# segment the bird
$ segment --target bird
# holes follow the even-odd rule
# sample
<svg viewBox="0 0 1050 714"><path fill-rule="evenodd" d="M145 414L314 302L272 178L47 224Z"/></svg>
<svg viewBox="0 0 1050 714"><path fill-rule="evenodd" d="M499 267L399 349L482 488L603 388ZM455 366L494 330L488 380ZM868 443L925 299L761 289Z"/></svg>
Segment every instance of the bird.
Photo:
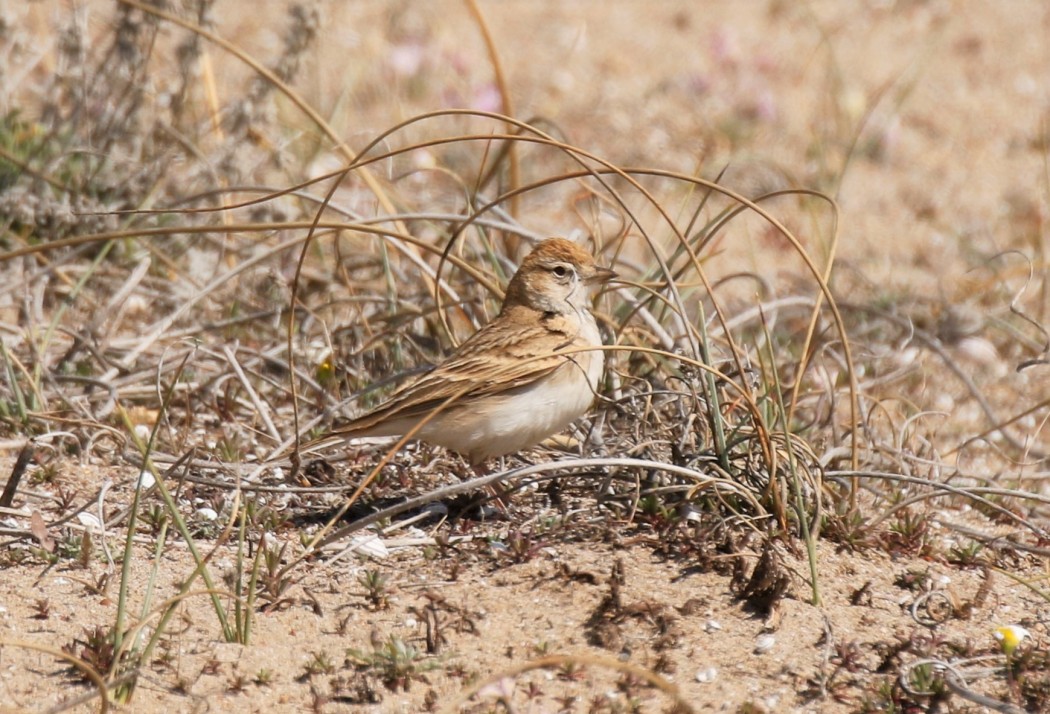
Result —
<svg viewBox="0 0 1050 714"><path fill-rule="evenodd" d="M368 437L404 436L418 426L413 438L462 454L476 470L488 460L519 452L566 428L593 405L604 369L603 340L590 306L594 291L617 275L613 270L598 265L589 252L569 239L557 237L540 241L524 259L507 286L500 312L433 368L394 392L386 402L308 444Z"/></svg>

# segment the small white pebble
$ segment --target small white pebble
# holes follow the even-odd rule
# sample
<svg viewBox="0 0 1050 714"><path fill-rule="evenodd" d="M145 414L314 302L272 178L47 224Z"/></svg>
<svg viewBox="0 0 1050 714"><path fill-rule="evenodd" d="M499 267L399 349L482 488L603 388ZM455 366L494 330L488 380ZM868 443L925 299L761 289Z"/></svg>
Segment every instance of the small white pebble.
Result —
<svg viewBox="0 0 1050 714"><path fill-rule="evenodd" d="M150 307L149 303L144 296L132 293L125 302L125 309L132 314L141 314L146 312Z"/></svg>
<svg viewBox="0 0 1050 714"><path fill-rule="evenodd" d="M494 682L491 682L478 691L477 696L482 698L491 697L500 699L506 701L513 697L515 691L516 683L514 677L503 677Z"/></svg>
<svg viewBox="0 0 1050 714"><path fill-rule="evenodd" d="M151 472L144 470L140 472L138 483L138 487L142 489L148 489L155 484L155 479Z"/></svg>
<svg viewBox="0 0 1050 714"><path fill-rule="evenodd" d="M365 535L352 538L350 547L353 551L375 559L384 559L389 556L389 550L380 537L373 535Z"/></svg>
<svg viewBox="0 0 1050 714"><path fill-rule="evenodd" d="M704 630L708 633L712 633L720 631L722 628L721 624L717 621L712 619L707 621L704 626Z"/></svg>
<svg viewBox="0 0 1050 714"><path fill-rule="evenodd" d="M415 617L407 617L404 623L404 626L411 629L417 626L418 622Z"/></svg>
<svg viewBox="0 0 1050 714"><path fill-rule="evenodd" d="M696 681L700 683L709 683L714 681L717 676L717 668L711 666L697 671L695 675Z"/></svg>
<svg viewBox="0 0 1050 714"><path fill-rule="evenodd" d="M937 579L937 583L940 588L946 588L951 582L951 578L946 575L942 575Z"/></svg>
<svg viewBox="0 0 1050 714"><path fill-rule="evenodd" d="M197 516L206 520L216 520L218 517L218 513L213 509L209 507L199 508L196 512Z"/></svg>
<svg viewBox="0 0 1050 714"><path fill-rule="evenodd" d="M974 337L968 337L958 341L957 348L962 355L976 363L984 365L997 365L1001 364L1001 358L994 344L987 339Z"/></svg>
<svg viewBox="0 0 1050 714"><path fill-rule="evenodd" d="M947 394L941 393L934 397L931 405L933 410L949 414L954 411L956 402L954 398Z"/></svg>
<svg viewBox="0 0 1050 714"><path fill-rule="evenodd" d="M77 514L77 520L86 527L98 530L101 530L101 523L95 515L87 512L81 512Z"/></svg>
<svg viewBox="0 0 1050 714"><path fill-rule="evenodd" d="M425 170L432 169L437 166L437 161L435 156L432 152L425 150L415 151L413 155L413 162L418 169Z"/></svg>
<svg viewBox="0 0 1050 714"><path fill-rule="evenodd" d="M151 430L150 426L143 424L137 424L134 428L134 432L137 438L143 441L148 440L150 436Z"/></svg>
<svg viewBox="0 0 1050 714"><path fill-rule="evenodd" d="M909 347L902 350L898 355L898 359L902 365L910 365L918 361L922 353L917 347Z"/></svg>
<svg viewBox="0 0 1050 714"><path fill-rule="evenodd" d="M775 644L775 637L770 634L764 634L756 638L756 642L754 650L754 654L763 654L771 650Z"/></svg>

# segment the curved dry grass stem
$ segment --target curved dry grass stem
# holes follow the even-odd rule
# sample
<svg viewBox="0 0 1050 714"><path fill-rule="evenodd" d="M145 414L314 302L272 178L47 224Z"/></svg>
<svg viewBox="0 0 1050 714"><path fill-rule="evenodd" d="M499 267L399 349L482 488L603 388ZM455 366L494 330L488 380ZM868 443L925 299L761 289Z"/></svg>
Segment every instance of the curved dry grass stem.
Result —
<svg viewBox="0 0 1050 714"><path fill-rule="evenodd" d="M500 90L502 114L513 117L514 113L511 95L495 41L476 0L464 0L478 28L484 42L495 77L495 81ZM507 142L510 186L512 190L521 184L521 172L520 161L515 142ZM518 241L505 239L506 253L511 256L517 255L519 248ZM520 201L516 198L511 200L509 213L515 220L520 216Z"/></svg>
<svg viewBox="0 0 1050 714"><path fill-rule="evenodd" d="M221 47L248 65L287 97L336 144L336 148L342 153L352 167L357 156L320 114L289 85L233 43L191 22L137 0L119 0L119 2L178 25L200 36ZM386 212L393 214L396 210L393 203L375 177L369 171L361 171L360 174ZM291 383L295 426L298 433L298 414L295 397L294 358L292 347L292 338L294 330L295 310L291 309L288 318L288 359L292 374ZM303 243L299 265L293 285L292 306L295 306L302 265L316 229L312 226ZM325 201L317 212L316 221L320 222L324 207L331 198L340 182L351 170L349 165L333 184ZM407 230L403 225L397 224L398 233L407 234Z"/></svg>
<svg viewBox="0 0 1050 714"><path fill-rule="evenodd" d="M1000 663L1004 661L999 656L987 656L950 661L926 658L913 661L902 667L898 675L898 681L902 689L912 696L923 698L934 696L935 692L918 691L911 684L910 678L913 671L921 667L928 667L943 675L944 685L955 694L988 710L1009 714L1026 714L1026 710L1010 702L999 700L975 691L969 685L968 678L986 679L991 676L1002 673L1004 669ZM984 664L990 661L996 665L990 668Z"/></svg>
<svg viewBox="0 0 1050 714"><path fill-rule="evenodd" d="M330 533L324 532L324 537L308 546L308 555L369 526L440 500L475 491L497 483L555 471L567 471L606 468L638 469L673 474L696 482L688 492L690 498L702 490L710 488L719 493L724 492L733 494L749 504L755 512L761 514L765 510L749 489L724 476L707 474L692 468L646 459L622 457L592 457L577 459L565 459L515 468L475 478L431 491L408 499L359 519Z"/></svg>
<svg viewBox="0 0 1050 714"><path fill-rule="evenodd" d="M934 492L923 496L916 496L915 501L921 501L945 495L957 496L976 502L1027 529L1041 541L1050 540L1050 532L1006 508L982 496L982 492L998 496L1014 497L1023 500L1050 503L1050 497L1021 490L955 486L930 480L925 478L885 472L848 470L850 471L829 471L825 473L825 479L845 477L852 478L869 478L907 483L928 488ZM869 523L869 527L874 527L893 514L899 508L892 508Z"/></svg>
<svg viewBox="0 0 1050 714"><path fill-rule="evenodd" d="M838 242L838 220L834 221L832 248L827 265L822 271L818 269L801 243L783 224L753 201L714 182L673 172L643 168L619 168L582 149L554 140L547 135L526 125L518 125L522 130L531 129L538 137L520 136L517 140L545 144L564 151L577 160L586 159L598 163L602 168L596 169L589 167L578 173L564 173L554 178L541 180L501 195L480 208L457 229L445 252L451 249L452 241L470 225L475 217L513 196L553 183L589 175L599 179L605 173L616 175L626 180L656 208L674 232L680 243L687 251L696 272L713 298L713 292L695 252L658 201L633 178L633 174L665 177L699 185L720 193L757 213L772 225L786 238L803 261L818 284L822 298L827 300L840 337L850 383L851 432L855 431L858 420L858 399L857 382L849 340L839 309L827 283L833 265L834 249ZM674 280L651 239L649 239L652 255L659 261L679 311L684 314L684 308ZM820 309L819 300L814 308L805 340L804 359L799 370L800 374L805 371ZM510 121L509 117L477 112L465 112L451 110L423 115L419 120L433 116L464 113ZM830 203L837 217L837 207L831 198L818 192L800 189L799 194L819 196ZM797 403L801 379L795 385L790 403L792 415ZM852 457L854 468L859 464L856 437L852 441ZM636 225L641 226L624 201L619 199L620 205ZM716 304L716 312L725 327L725 316ZM603 184L615 196L619 196L610 186ZM705 343L699 340L699 347L706 349ZM734 358L738 357L738 351L733 349ZM743 366L738 363L738 369L743 372ZM456 137L463 140L469 137Z"/></svg>
<svg viewBox="0 0 1050 714"><path fill-rule="evenodd" d="M464 135L421 142L376 156L371 160L381 160L400 153L450 142L504 140L544 144L561 150L586 168L582 173L567 172L556 177L513 189L478 209L453 235L453 239L470 225L474 217L499 204L524 192L552 183L585 176L599 177L605 173L617 175L633 186L659 213L687 253L698 275L704 276L699 260L689 243L661 204L645 189L632 178L633 174L665 177L701 186L730 198L760 215L789 241L820 286L821 292L832 307L845 349L848 349L848 340L834 299L826 283L826 278L833 264L834 248L837 244L837 218L834 222L833 248L828 264L823 271L818 270L801 243L784 225L752 200L715 182L675 172L650 168L618 167L585 150L558 140L528 124L500 114L470 110L451 109L431 112L408 119L381 133L361 151L360 157L368 155L373 148L404 128L416 123L443 116L471 116L505 122L533 135L518 134L508 135ZM804 189L787 192L816 196L828 201L837 217L837 206L832 198L820 192ZM619 205L641 230L641 224L633 215L626 203L620 198ZM652 241L642 229L657 260L661 259ZM665 266L661 264L673 292L674 281ZM583 163L584 159L598 164L601 168L595 169ZM606 184L602 184L612 196L619 197L618 193ZM847 362L852 366L852 359L847 357Z"/></svg>
<svg viewBox="0 0 1050 714"><path fill-rule="evenodd" d="M1034 444L1023 443L1019 438L1003 428L1050 405L1050 399L1043 400L1014 417L1004 420L998 416L988 399L972 378L959 364L948 351L940 339L926 331L918 328L908 319L869 305L844 303L844 309L874 315L895 325L936 354L944 364L963 385L976 402L992 427L976 436L970 437L945 455L955 454L972 442L982 439L992 433L999 433L1017 451L1039 459L1045 458L1050 455L1050 451L1036 448Z"/></svg>
<svg viewBox="0 0 1050 714"><path fill-rule="evenodd" d="M351 529L343 528L329 535L329 531L348 511L396 454L430 420L465 396L471 386L467 386L441 403L410 431L401 437L391 446L340 508L312 538L301 555L283 568L281 574L286 574L318 549L366 525L360 524ZM749 393L716 369L700 361L659 349L634 346L605 345L599 348L578 348L562 350L555 354L569 355L590 350L638 352L652 354L666 359L682 361L721 380L738 391L757 420L760 414L758 406L749 399ZM486 485L501 479L503 474L481 478L444 491L442 495L450 495ZM693 473L692 469L683 469L670 464L663 464L659 468L678 473ZM413 499L395 508L397 513L419 505ZM758 502L748 496L756 513L764 510ZM421 503L427 503L436 499L428 494ZM541 359L547 356L541 356L534 359ZM517 366L510 365L508 370Z"/></svg>
<svg viewBox="0 0 1050 714"><path fill-rule="evenodd" d="M738 211L748 209L755 210L785 235L802 257L820 284L822 293L827 293L827 286L822 273L818 271L798 241L784 227L755 203L716 184L692 177L649 169L621 169L589 153L556 140L523 123L501 115L459 111L433 113L407 121L401 126L430 117L462 114L503 121L515 125L523 132L530 131L535 136L513 135L495 135L500 139L513 143L526 141L555 148L577 161L584 168L577 172L567 172L520 187L482 206L458 225L451 241L447 243L434 273L436 285L446 285L441 275L441 264L450 257L450 251L456 236L461 234L467 227L510 197L548 185L578 178L590 177L599 181L610 193L613 199L640 229L641 224L624 198L605 181L603 176L616 176L626 181L651 205L655 207L667 224L675 233L682 251L688 254L690 263L710 295L714 297L712 288L704 273L699 257L657 199L634 178L634 174L663 177L705 187L710 192L719 192L739 203ZM299 256L296 278L293 283L293 304L297 303L295 296L299 283L298 276L304 264L307 245L320 228L342 228L394 239L395 244L403 240L420 246L418 242L406 235L377 229L357 223L340 223L321 220L323 210L329 204L340 179L351 171L405 152L442 143L491 140L493 135L463 135L418 143L376 155L367 155L374 145L399 128L395 127L367 147L359 159L327 176L333 180L326 196L320 200L319 208L311 222L289 222L268 225L273 228L305 227L308 231ZM237 273L231 271L199 291L197 297L182 303L181 307L150 330L146 339L125 358L125 363L139 355L197 301ZM678 289L681 271L673 274L654 243L642 228L665 277L663 287L669 294L667 298L655 291L650 292L653 297L668 304L675 315L685 318L685 307ZM717 375L705 367L710 361L704 335L691 325L688 320L683 320L690 345L701 353L692 361L712 379ZM720 378L742 391L749 410L758 425L763 424L756 398L746 380L736 383L717 372ZM777 454L765 429L759 428L756 433L763 446L765 458L774 474L777 470ZM721 429L721 418L716 416L717 404L711 391L708 398L712 403L712 423L716 429ZM723 310L715 302L716 311L727 339L732 340ZM275 254L295 244L298 240L291 240L272 248L267 255ZM68 241L65 245L102 239L102 234L91 238L84 237ZM233 229L261 229L268 224L233 225ZM242 270L255 265L267 256L258 256L254 262L248 260L240 266ZM292 323L289 322L287 351L292 354ZM739 373L745 373L739 360L739 350L735 347L731 352L737 361ZM439 307L437 315L444 321L445 315L440 308L441 290L435 293ZM842 332L847 365L852 365L848 352L848 342ZM141 236L150 235L155 229L145 229L133 233ZM212 229L193 228L182 232L205 232ZM251 205L267 197L238 204ZM727 458L725 449L718 449L721 458ZM662 357L672 360L676 357L665 352ZM499 294L499 289L485 285L490 291ZM294 396L295 385L293 380L293 406L299 402ZM819 301L814 307L814 315L820 311ZM166 229L159 229L156 234L166 234ZM294 364L289 360L289 367L294 374ZM730 464L725 460L723 467L728 470ZM63 243L54 243L51 247L61 247ZM807 341L812 335L812 326L807 335ZM427 246L421 246L424 250L436 250ZM828 301L834 314L834 302ZM474 270L474 276L482 280L478 273ZM839 326L842 333L841 320L837 319ZM631 348L638 353L645 350Z"/></svg>
<svg viewBox="0 0 1050 714"><path fill-rule="evenodd" d="M1031 580L1021 577L1015 573L1005 569L992 566L991 570L1006 577L1029 590L1045 602L1050 603L1050 591L1039 589ZM1046 580L1047 576L1044 575L1039 579Z"/></svg>
<svg viewBox="0 0 1050 714"><path fill-rule="evenodd" d="M0 646L7 647L26 649L49 655L57 659L67 662L82 672L89 679L96 688L100 699L99 708L100 714L104 714L109 711L109 703L108 686L100 674L89 664L82 659L60 649L37 643L14 639L0 638ZM64 711L66 707L62 707L50 711Z"/></svg>
<svg viewBox="0 0 1050 714"><path fill-rule="evenodd" d="M222 48L245 63L282 93L320 129L335 145L337 150L351 163L355 160L356 155L319 113L289 85L278 76L232 42L194 23L139 0L117 0L122 4L129 6L179 26L205 39ZM363 172L362 177L385 210L391 213L395 212L394 205L380 185L377 179L368 172ZM399 231L405 232L404 227L399 225Z"/></svg>
<svg viewBox="0 0 1050 714"><path fill-rule="evenodd" d="M440 250L424 240L409 234L374 226L371 221L352 222L325 220L318 221L297 221L233 223L227 226L172 226L131 228L117 231L76 236L33 245L28 245L0 253L0 262L24 256L42 254L67 248L72 248L124 238L162 238L185 234L204 234L229 232L260 233L267 234L283 230L308 230L312 227L336 231L342 230L368 234L391 239L394 245L402 242L436 255ZM452 256L450 260L493 295L501 295L502 291L478 268L456 256ZM303 236L288 240L270 249L264 258L254 257L256 263L278 252L303 242L307 238ZM239 265L216 280L227 280L246 269ZM454 297L449 287L445 292ZM205 287L201 292L206 294L209 290Z"/></svg>
<svg viewBox="0 0 1050 714"><path fill-rule="evenodd" d="M726 190L712 183L690 177L646 169L628 170L619 169L591 154L557 141L527 125L519 122L515 124L523 131L532 131L539 136L506 135L497 137L511 142L526 141L548 145L566 153L581 163L585 160L600 164L598 169L584 164L584 170L580 172L564 173L551 179L536 182L528 186L519 188L490 202L476 211L458 226L453 238L486 212L510 197L552 183L588 176L594 177L603 183L635 224L640 225L624 199L607 184L602 181L602 174L615 175L628 181L651 205L655 206L669 226L674 230L682 247L690 255L690 260L702 282L707 288L709 294L713 294L697 256L682 234L675 228L674 223L656 199L629 174L662 176L697 183L707 187L709 191L718 191L756 211L762 215L787 236L821 284L822 292L827 293L826 283L796 239L787 232L785 228L769 215L743 197ZM332 185L327 196L321 200L321 210L330 201L339 179L351 171L377 161L422 147L435 145L441 143L481 140L490 141L493 135L462 135L460 136L419 143L375 156L366 156L367 152L374 146L375 142L367 148L359 160L330 175L335 181ZM665 287L670 291L675 313L684 314L682 299L677 290L677 285L651 239L649 239L654 255L660 263L667 280ZM320 226L331 224L320 220L321 212L319 209L309 227L309 232L303 243L298 270L301 270L306 253L306 246ZM451 112L433 113L433 114L411 120L403 125L426 118L448 114L465 114L514 123L512 119L499 115L474 112ZM706 348L706 340L697 335L690 329L687 333L691 335L690 344L699 346L703 352L702 359L706 363L710 360ZM442 258L436 271L437 283L442 284L440 269L441 264L448 256L453 242L449 242L442 254ZM774 455L768 443L768 437L764 437L766 455L771 464L775 466ZM716 310L727 336L724 313L716 304ZM848 343L843 335L843 343L846 354L847 365L851 365L851 359L848 353ZM712 419L716 429L721 429L720 419ZM293 284L293 293L297 288L299 281L297 277ZM183 310L188 309L192 302L183 304ZM444 320L444 314L439 307L438 315ZM381 140L398 128L395 128L376 141ZM132 358L141 352L141 348L131 354ZM435 294L440 306L440 291ZM362 226L350 225L356 230L361 230ZM157 327L162 331L167 326L162 324ZM738 354L738 350L734 349L732 353L735 358ZM750 401L753 407L755 399L751 394ZM289 341L291 338L291 323L289 323ZM850 404L856 403L854 393ZM751 388L744 382L745 391ZM152 334L154 338L159 334L155 330ZM834 314L834 303L829 301ZM819 303L815 308L815 313L819 311ZM293 404L297 404L299 400L293 399ZM837 320L841 333L841 322ZM289 354L291 354L291 344L289 344ZM724 448L718 451L724 454ZM177 312L173 317L179 317ZM728 468L728 462L723 466ZM274 250L281 250L282 246ZM812 328L808 337L812 335Z"/></svg>
<svg viewBox="0 0 1050 714"><path fill-rule="evenodd" d="M853 416L850 422L856 424L856 381L848 342L834 302L831 297L825 280L832 262L819 272L799 242L781 224L751 201L714 183L693 177L646 169L619 169L593 155L558 141L521 122L514 122L511 118L494 114L451 110L446 112L437 112L408 120L381 135L363 151L359 160L330 175L336 178L365 165L409 151L442 143L478 140L492 141L493 135L464 135L419 143L375 156L366 156L372 147L402 127L421 120L438 116L463 114L514 123L522 131L533 131L537 136L510 135L494 136L509 142L524 141L545 144L559 149L579 161L584 159L598 163L600 168L585 167L585 171L566 173L513 190L480 208L458 226L452 240L481 215L507 199L552 183L589 176L601 179L602 173L615 174L627 180L662 214L664 219L676 234L681 245L688 253L695 270L712 297L713 292L696 255L683 235L674 227L674 223L652 195L631 178L630 174L662 176L705 186L710 191L717 191L738 202L742 211L744 207L756 211L777 228L789 241L802 258L820 286L822 295L827 299L839 330L851 385L851 408ZM684 314L684 307L677 291L676 284L650 238L653 254L661 264L663 272L668 277L666 287L670 290L677 314ZM820 308L820 299L815 305L806 338L806 346L812 338ZM603 183L636 224L640 225L623 199L607 185ZM723 311L716 304L716 312L728 339L732 340ZM451 240L446 247L436 273L437 283L441 285L441 264L449 254L452 246ZM700 346L705 361L710 361L706 350L706 339L690 339L691 344ZM792 413L797 404L801 380L795 380L793 397L790 401ZM805 357L799 371L805 371L810 351L807 346L803 351ZM738 371L743 372L743 365L739 364L739 350L735 348L730 352L738 362ZM444 312L440 310L440 293L436 293L439 317L445 321ZM721 429L720 420L714 420L715 429ZM854 465L858 464L854 440ZM322 205L330 200L331 190ZM767 456L771 457L772 453L767 446ZM315 218L315 229L321 223ZM305 243L301 257L305 257Z"/></svg>
<svg viewBox="0 0 1050 714"><path fill-rule="evenodd" d="M344 535L343 529L329 537L328 532L343 517L400 449L412 439L429 421L464 397L471 387L469 384L439 405L407 433L401 437L387 451L340 508L314 536L306 546L303 554L282 568L281 575L286 574L317 549ZM577 348L562 350L556 353L568 356L580 352L596 350L609 351L643 351L673 359L689 361L695 368L710 372L724 379L728 379L716 370L696 360L689 360L683 356L651 348L607 346L599 348ZM297 447L292 460L293 469L297 468ZM546 359L547 355L541 355L533 359ZM508 370L517 368L517 365L508 365ZM757 413L757 404L753 409Z"/></svg>
<svg viewBox="0 0 1050 714"><path fill-rule="evenodd" d="M174 613L176 606L191 598L202 595L210 597L219 596L236 600L240 599L236 594L224 589L210 588L204 588L196 590L189 590L181 592L154 606L146 616L141 618L125 632L119 645L115 650L113 658L115 666L119 666L124 655L136 645L139 633L155 619L159 618L161 622L154 630L150 639L138 658L140 662L148 662L154 648L161 639L166 631L166 623Z"/></svg>

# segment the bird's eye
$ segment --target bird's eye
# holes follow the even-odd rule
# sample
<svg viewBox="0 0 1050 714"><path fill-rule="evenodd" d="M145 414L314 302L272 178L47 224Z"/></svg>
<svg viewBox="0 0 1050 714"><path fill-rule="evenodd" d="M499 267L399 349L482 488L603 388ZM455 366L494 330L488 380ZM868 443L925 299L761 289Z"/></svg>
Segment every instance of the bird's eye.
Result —
<svg viewBox="0 0 1050 714"><path fill-rule="evenodd" d="M564 278L569 275L570 269L563 265L557 265L552 268L553 274L558 278Z"/></svg>

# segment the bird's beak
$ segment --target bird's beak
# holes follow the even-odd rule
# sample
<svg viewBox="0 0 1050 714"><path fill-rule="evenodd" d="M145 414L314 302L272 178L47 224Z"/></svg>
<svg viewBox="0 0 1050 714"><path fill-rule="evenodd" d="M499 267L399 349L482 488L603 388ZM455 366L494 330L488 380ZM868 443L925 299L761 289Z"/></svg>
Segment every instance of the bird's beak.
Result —
<svg viewBox="0 0 1050 714"><path fill-rule="evenodd" d="M593 274L588 277L585 282L589 284L603 284L618 276L616 272L611 269L599 266L596 266Z"/></svg>

